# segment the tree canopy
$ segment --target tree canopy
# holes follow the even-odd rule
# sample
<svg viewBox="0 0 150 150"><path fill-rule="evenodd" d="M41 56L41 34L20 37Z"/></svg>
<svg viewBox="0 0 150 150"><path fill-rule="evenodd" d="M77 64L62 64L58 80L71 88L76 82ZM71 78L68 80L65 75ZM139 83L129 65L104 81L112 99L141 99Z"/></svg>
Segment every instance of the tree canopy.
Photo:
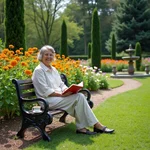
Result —
<svg viewBox="0 0 150 150"><path fill-rule="evenodd" d="M120 5L118 8L116 13L115 14L115 20L113 23L112 31L111 35L114 33L116 38L117 53L123 51L128 48L129 44L132 44L133 47L135 47L136 42L140 42L142 47L143 51L149 51L150 43L150 10L148 6L148 1L146 0L123 0L125 1L121 1ZM111 36L110 38L108 42L107 40L107 47L110 51L111 40Z"/></svg>

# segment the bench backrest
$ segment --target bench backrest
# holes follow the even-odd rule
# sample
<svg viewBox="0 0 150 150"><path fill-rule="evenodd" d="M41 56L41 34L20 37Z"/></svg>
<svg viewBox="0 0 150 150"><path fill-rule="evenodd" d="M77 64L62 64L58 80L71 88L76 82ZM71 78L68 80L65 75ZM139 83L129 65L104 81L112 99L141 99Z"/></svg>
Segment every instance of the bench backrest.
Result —
<svg viewBox="0 0 150 150"><path fill-rule="evenodd" d="M35 90L34 92L34 87L31 79L21 80L14 79L12 80L13 84L15 84L17 95L19 102L19 103L22 108L22 105L23 99L31 99L35 97L36 97ZM68 84L67 78L64 74L60 74L62 80L67 86Z"/></svg>

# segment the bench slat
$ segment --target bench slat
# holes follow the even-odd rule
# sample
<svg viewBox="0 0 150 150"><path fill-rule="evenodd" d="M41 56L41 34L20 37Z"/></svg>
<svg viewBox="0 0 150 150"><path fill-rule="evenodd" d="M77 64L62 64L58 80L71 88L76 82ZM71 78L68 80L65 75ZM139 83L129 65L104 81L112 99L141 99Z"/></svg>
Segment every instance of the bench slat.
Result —
<svg viewBox="0 0 150 150"><path fill-rule="evenodd" d="M20 86L20 89L23 90L33 89L34 88L33 84L29 83L31 84L25 84Z"/></svg>
<svg viewBox="0 0 150 150"><path fill-rule="evenodd" d="M66 112L62 110L49 110L49 111L52 116L60 114Z"/></svg>
<svg viewBox="0 0 150 150"><path fill-rule="evenodd" d="M24 93L21 94L23 98L26 98L36 96L34 91L30 91L32 92Z"/></svg>

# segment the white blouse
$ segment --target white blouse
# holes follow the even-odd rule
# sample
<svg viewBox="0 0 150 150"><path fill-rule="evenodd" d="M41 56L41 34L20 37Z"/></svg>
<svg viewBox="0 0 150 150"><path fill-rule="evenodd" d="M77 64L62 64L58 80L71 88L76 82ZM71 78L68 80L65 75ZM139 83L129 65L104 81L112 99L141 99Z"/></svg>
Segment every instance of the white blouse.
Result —
<svg viewBox="0 0 150 150"><path fill-rule="evenodd" d="M50 69L41 62L40 63L35 69L33 73L32 78L33 83L37 97L48 98L48 96L54 92L57 92L55 91L62 93L63 90L67 88L67 87L61 79L60 75L56 69L52 66L51 65L51 69Z"/></svg>

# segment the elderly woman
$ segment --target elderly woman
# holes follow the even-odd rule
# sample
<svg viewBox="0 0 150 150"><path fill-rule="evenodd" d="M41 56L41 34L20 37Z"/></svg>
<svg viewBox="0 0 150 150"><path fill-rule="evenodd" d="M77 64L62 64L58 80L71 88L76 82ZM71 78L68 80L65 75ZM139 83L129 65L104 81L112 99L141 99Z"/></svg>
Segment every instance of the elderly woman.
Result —
<svg viewBox="0 0 150 150"><path fill-rule="evenodd" d="M34 70L32 78L35 89L35 90L37 97L40 97L45 99L49 105L49 109L60 109L64 110L69 114L74 117L75 117L76 125L76 133L86 134L91 135L93 135L97 133L113 133L115 129L109 129L100 123L89 106L85 97L82 93L73 94L70 92L67 93L62 95L62 92L68 88L62 81L58 72L51 64L54 60L55 56L55 52L54 48L48 45L46 45L41 48L39 53L38 55L38 59L40 63ZM93 126L93 132L85 128L87 127L91 127L89 126Z"/></svg>

